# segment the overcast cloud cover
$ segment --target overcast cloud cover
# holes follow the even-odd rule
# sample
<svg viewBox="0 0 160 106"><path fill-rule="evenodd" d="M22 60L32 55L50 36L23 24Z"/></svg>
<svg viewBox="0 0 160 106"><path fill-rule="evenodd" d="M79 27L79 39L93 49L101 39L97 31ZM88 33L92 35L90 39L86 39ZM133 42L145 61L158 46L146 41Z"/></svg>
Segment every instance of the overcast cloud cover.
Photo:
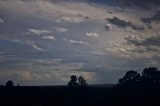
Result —
<svg viewBox="0 0 160 106"><path fill-rule="evenodd" d="M70 75L74 74L78 76L83 75L89 84L113 83L117 83L118 79L128 70L133 69L140 71L145 67L154 66L160 69L160 9L160 0L133 0L131 3L131 0L0 0L0 83L5 83L6 81L11 79L22 85L43 85L62 84L66 84L69 80Z"/></svg>

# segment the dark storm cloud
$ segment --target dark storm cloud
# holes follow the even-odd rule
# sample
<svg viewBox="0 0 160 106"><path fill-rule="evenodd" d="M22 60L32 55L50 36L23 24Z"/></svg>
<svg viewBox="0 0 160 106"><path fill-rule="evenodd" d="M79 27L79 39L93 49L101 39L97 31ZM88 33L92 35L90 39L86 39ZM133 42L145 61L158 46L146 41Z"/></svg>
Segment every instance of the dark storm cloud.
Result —
<svg viewBox="0 0 160 106"><path fill-rule="evenodd" d="M144 53L148 55L145 55L152 58L152 59L157 61L156 57L157 58L159 58L160 48L159 50L160 44L160 36L156 35L158 36L152 36L148 38L142 40L141 38L141 40L137 39L132 39L131 37L127 37L124 39L128 42L125 44L132 46L130 45L134 45L135 47L134 49L128 50L126 51L138 54L142 54Z"/></svg>
<svg viewBox="0 0 160 106"><path fill-rule="evenodd" d="M133 30L144 30L144 27L143 26L139 26L132 23L133 22L123 20L118 18L119 17L115 17L111 18L108 18L105 20L112 24L116 25L121 28L131 27Z"/></svg>
<svg viewBox="0 0 160 106"><path fill-rule="evenodd" d="M129 44L133 44L139 46L160 46L160 36L158 35L156 36L152 36L146 39L140 41L140 40L129 38L131 37L126 37L125 39Z"/></svg>
<svg viewBox="0 0 160 106"><path fill-rule="evenodd" d="M160 46L160 36L156 35L158 36L155 36L148 38L142 42L143 45L147 45Z"/></svg>
<svg viewBox="0 0 160 106"><path fill-rule="evenodd" d="M154 15L148 18L141 18L141 21L145 23L145 24L149 24L149 26L152 22L156 21L160 21L160 10L157 10Z"/></svg>
<svg viewBox="0 0 160 106"><path fill-rule="evenodd" d="M98 4L96 3L100 4L113 5L116 3L116 0L66 0L68 2L73 2L71 1L78 2L88 2L95 3ZM64 0L49 0L47 1L55 2L64 1Z"/></svg>
<svg viewBox="0 0 160 106"><path fill-rule="evenodd" d="M151 8L149 7L154 5L159 6L160 4L160 0L116 0L124 6L128 6L126 7L133 6L144 8L149 8L147 9Z"/></svg>

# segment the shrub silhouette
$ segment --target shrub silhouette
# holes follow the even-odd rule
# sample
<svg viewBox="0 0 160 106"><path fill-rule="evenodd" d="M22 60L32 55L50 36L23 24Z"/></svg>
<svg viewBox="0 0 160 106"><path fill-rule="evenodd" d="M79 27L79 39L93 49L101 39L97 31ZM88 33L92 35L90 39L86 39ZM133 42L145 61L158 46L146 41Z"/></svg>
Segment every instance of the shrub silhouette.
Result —
<svg viewBox="0 0 160 106"><path fill-rule="evenodd" d="M84 87L86 87L88 85L85 79L81 76L78 78L79 84L79 86Z"/></svg>
<svg viewBox="0 0 160 106"><path fill-rule="evenodd" d="M8 87L13 87L14 86L14 82L11 80L10 80L6 82L5 86Z"/></svg>
<svg viewBox="0 0 160 106"><path fill-rule="evenodd" d="M69 87L77 87L78 86L77 79L76 75L73 75L70 77L71 79L68 84Z"/></svg>

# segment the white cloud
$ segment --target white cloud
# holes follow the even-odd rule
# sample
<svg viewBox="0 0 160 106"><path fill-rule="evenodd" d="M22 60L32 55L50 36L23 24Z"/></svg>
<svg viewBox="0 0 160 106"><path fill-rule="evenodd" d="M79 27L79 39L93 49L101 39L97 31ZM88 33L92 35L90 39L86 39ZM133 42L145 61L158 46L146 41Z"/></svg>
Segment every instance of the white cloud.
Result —
<svg viewBox="0 0 160 106"><path fill-rule="evenodd" d="M63 40L70 43L75 44L88 45L89 43L84 41L78 40L71 40L73 39L69 40L65 38L62 38Z"/></svg>
<svg viewBox="0 0 160 106"><path fill-rule="evenodd" d="M110 23L107 23L105 26L105 30L107 31L111 30L112 26Z"/></svg>
<svg viewBox="0 0 160 106"><path fill-rule="evenodd" d="M99 37L99 35L97 33L93 32L88 32L87 31L86 36L91 37Z"/></svg>
<svg viewBox="0 0 160 106"><path fill-rule="evenodd" d="M40 51L47 51L44 49L39 47L35 44L32 44L32 47L37 50Z"/></svg>
<svg viewBox="0 0 160 106"><path fill-rule="evenodd" d="M63 16L59 18L55 21L58 23L68 22L71 23L79 23L84 21L85 19L81 17L73 16Z"/></svg>
<svg viewBox="0 0 160 106"><path fill-rule="evenodd" d="M4 23L4 21L1 17L0 19L0 23Z"/></svg>
<svg viewBox="0 0 160 106"><path fill-rule="evenodd" d="M88 42L81 41L73 40L69 40L69 42L73 44L77 44L88 45Z"/></svg>
<svg viewBox="0 0 160 106"><path fill-rule="evenodd" d="M67 32L68 30L68 29L60 27L57 27L56 30L58 32Z"/></svg>
<svg viewBox="0 0 160 106"><path fill-rule="evenodd" d="M51 31L43 29L28 29L28 33L30 34L30 33L38 35L51 33Z"/></svg>
<svg viewBox="0 0 160 106"><path fill-rule="evenodd" d="M53 36L43 36L42 39L55 40L55 37Z"/></svg>
<svg viewBox="0 0 160 106"><path fill-rule="evenodd" d="M131 43L135 42L139 43L143 42L144 38L143 36L130 35L128 36L126 36L124 37L125 41L129 42L133 42Z"/></svg>

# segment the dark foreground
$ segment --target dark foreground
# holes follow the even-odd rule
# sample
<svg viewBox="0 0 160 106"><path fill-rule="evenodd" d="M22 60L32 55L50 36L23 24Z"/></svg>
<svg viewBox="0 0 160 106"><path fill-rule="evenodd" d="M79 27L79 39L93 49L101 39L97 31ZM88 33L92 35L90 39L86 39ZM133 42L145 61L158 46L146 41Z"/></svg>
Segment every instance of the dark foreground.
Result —
<svg viewBox="0 0 160 106"><path fill-rule="evenodd" d="M157 87L157 89L153 88L148 89L142 88L144 89L138 89L115 88L111 88L113 87L108 88L94 87L79 88L59 87L0 87L0 106L118 106L116 105L123 106L125 105L130 106L160 106L160 91Z"/></svg>

